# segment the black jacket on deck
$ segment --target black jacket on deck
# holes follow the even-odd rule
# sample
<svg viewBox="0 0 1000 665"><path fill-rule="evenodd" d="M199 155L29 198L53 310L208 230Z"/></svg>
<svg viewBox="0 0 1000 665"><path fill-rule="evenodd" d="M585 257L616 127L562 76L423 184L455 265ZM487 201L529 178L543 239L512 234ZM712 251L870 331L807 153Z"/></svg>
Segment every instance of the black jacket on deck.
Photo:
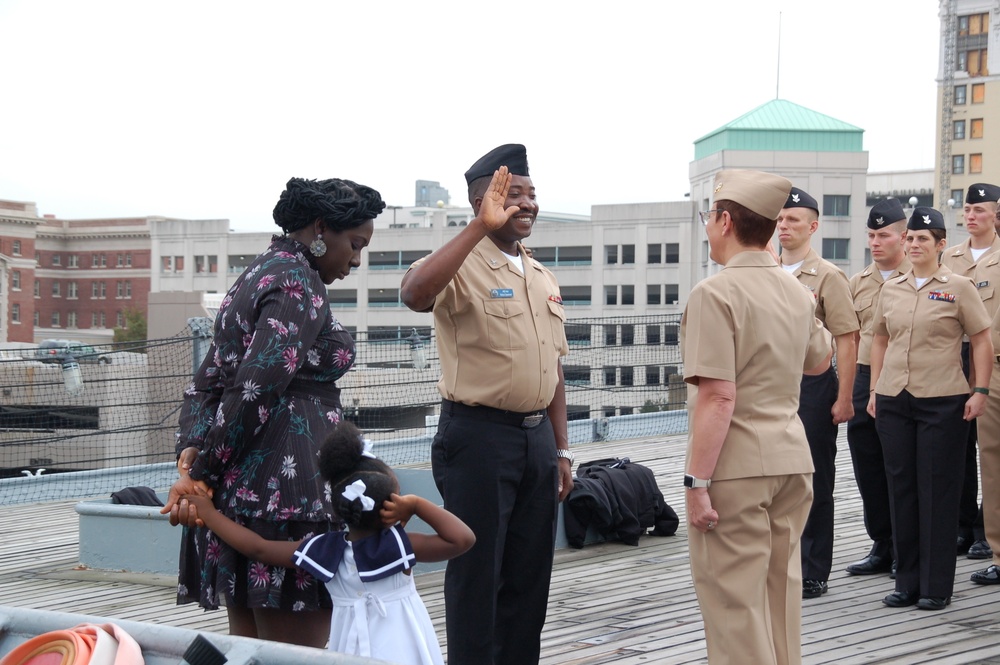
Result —
<svg viewBox="0 0 1000 665"><path fill-rule="evenodd" d="M588 527L592 527L605 538L616 538L629 545L637 545L640 536L653 527L653 535L667 536L675 533L680 523L677 514L665 501L651 470L626 458L600 460L584 463L578 467L573 489L565 501L564 518L566 536L569 546L579 549L583 547Z"/></svg>

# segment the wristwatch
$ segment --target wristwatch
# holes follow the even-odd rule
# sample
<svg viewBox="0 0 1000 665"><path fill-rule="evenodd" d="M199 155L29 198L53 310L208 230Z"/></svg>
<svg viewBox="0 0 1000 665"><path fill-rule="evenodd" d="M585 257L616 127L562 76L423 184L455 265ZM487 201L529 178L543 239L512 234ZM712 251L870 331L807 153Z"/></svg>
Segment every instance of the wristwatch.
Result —
<svg viewBox="0 0 1000 665"><path fill-rule="evenodd" d="M556 456L559 458L563 458L569 460L571 467L574 463L575 459L573 453L568 449L562 449L556 448Z"/></svg>
<svg viewBox="0 0 1000 665"><path fill-rule="evenodd" d="M689 489L698 488L708 488L711 484L711 479L700 479L687 474L684 477L684 486Z"/></svg>

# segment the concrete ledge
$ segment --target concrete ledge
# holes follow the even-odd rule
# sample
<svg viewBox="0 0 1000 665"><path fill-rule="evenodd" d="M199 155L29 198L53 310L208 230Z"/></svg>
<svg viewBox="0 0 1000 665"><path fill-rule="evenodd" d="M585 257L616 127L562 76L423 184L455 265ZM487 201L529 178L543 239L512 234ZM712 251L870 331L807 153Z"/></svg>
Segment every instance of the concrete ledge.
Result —
<svg viewBox="0 0 1000 665"><path fill-rule="evenodd" d="M74 508L79 516L79 541L80 563L90 568L110 570L124 570L132 572L176 575L178 570L178 559L182 528L171 527L167 515L160 515L159 507L113 504L109 498L78 503ZM162 501L166 495L160 495Z"/></svg>
<svg viewBox="0 0 1000 665"><path fill-rule="evenodd" d="M0 606L0 654L6 654L22 643L42 633L71 628L82 623L114 623L134 638L139 645L146 665L179 665L184 652L198 634L196 631L161 625L73 614ZM227 665L389 665L382 661L311 648L219 634L205 634L206 638L227 657Z"/></svg>

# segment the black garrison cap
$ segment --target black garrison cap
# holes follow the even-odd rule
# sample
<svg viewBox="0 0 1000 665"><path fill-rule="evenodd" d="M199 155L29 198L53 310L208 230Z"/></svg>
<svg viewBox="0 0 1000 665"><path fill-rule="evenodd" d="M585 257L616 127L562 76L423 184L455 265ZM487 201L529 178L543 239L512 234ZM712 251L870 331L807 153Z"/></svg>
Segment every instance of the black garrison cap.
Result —
<svg viewBox="0 0 1000 665"><path fill-rule="evenodd" d="M898 199L892 198L877 201L870 211L867 222L867 227L873 229L883 228L890 224L907 219L901 202Z"/></svg>
<svg viewBox="0 0 1000 665"><path fill-rule="evenodd" d="M519 144L504 144L492 150L480 158L466 171L465 176L468 186L476 179L486 176L492 176L494 172L502 166L507 166L508 170L512 175L529 176L525 145Z"/></svg>

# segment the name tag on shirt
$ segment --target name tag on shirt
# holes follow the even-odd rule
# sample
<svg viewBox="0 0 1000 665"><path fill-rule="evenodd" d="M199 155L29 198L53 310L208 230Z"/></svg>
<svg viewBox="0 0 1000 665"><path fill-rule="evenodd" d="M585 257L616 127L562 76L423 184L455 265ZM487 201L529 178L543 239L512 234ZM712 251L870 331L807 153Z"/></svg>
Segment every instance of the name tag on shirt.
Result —
<svg viewBox="0 0 1000 665"><path fill-rule="evenodd" d="M928 297L932 300L938 300L948 302L955 302L956 298L954 294L947 293L945 292L931 291Z"/></svg>
<svg viewBox="0 0 1000 665"><path fill-rule="evenodd" d="M491 289L490 294L492 298L513 298L514 294L513 289Z"/></svg>
<svg viewBox="0 0 1000 665"><path fill-rule="evenodd" d="M985 287L989 286L989 280L985 280L977 283L976 286L977 289L985 288Z"/></svg>

